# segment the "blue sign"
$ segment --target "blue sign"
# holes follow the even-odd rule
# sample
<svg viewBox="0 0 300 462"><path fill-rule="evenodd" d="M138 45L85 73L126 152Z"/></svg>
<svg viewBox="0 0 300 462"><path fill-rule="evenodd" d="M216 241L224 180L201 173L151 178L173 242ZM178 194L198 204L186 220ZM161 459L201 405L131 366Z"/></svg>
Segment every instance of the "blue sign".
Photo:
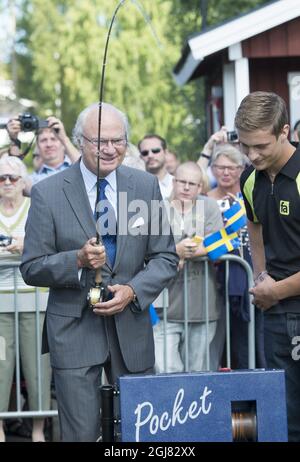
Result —
<svg viewBox="0 0 300 462"><path fill-rule="evenodd" d="M235 403L245 402L254 404L257 441L271 442L276 441L287 441L287 426L284 372L275 370L247 370L227 372L174 374L165 374L146 376L124 376L119 379L122 442L233 442L232 413Z"/></svg>

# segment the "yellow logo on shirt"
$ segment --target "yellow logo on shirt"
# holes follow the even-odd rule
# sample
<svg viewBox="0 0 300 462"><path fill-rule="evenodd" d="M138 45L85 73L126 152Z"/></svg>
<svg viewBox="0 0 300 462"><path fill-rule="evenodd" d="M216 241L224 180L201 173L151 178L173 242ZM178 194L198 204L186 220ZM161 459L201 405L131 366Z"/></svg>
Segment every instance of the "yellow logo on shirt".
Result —
<svg viewBox="0 0 300 462"><path fill-rule="evenodd" d="M280 214L285 215L289 215L289 201L285 201L281 200L280 203Z"/></svg>

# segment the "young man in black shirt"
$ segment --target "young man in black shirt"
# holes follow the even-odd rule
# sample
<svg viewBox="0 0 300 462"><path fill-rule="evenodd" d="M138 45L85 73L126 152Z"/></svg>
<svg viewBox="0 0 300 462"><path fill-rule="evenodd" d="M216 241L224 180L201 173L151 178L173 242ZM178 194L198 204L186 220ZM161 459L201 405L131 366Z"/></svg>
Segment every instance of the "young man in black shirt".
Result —
<svg viewBox="0 0 300 462"><path fill-rule="evenodd" d="M266 359L268 368L285 369L286 382L289 441L300 441L300 364L297 344L300 334L300 149L293 146L289 141L289 129L287 111L284 101L277 94L265 92L255 92L248 95L241 103L235 118L235 122L242 150L248 157L252 165L244 171L241 177L241 190L244 196L248 219L248 226L254 271L255 287L249 290L253 295L256 306L264 311L264 334Z"/></svg>

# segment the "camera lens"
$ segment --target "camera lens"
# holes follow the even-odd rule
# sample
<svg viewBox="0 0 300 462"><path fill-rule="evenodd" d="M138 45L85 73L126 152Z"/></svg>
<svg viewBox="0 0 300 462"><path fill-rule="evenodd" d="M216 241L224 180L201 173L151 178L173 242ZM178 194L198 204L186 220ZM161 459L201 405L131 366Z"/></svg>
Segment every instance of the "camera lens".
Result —
<svg viewBox="0 0 300 462"><path fill-rule="evenodd" d="M23 126L23 129L26 130L30 130L32 125L31 122L25 122Z"/></svg>
<svg viewBox="0 0 300 462"><path fill-rule="evenodd" d="M38 121L37 117L28 113L24 113L20 118L21 126L21 130L25 132L34 131L37 129L38 129Z"/></svg>
<svg viewBox="0 0 300 462"><path fill-rule="evenodd" d="M227 138L229 142L233 142L238 140L238 135L236 131L232 131L227 133Z"/></svg>

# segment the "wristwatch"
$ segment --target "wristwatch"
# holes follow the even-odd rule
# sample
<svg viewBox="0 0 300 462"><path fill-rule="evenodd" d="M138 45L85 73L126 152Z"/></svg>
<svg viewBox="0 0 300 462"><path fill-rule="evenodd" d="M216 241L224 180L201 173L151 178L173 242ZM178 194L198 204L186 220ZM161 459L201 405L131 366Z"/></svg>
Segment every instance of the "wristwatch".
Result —
<svg viewBox="0 0 300 462"><path fill-rule="evenodd" d="M133 288L130 284L124 284L131 288L133 292L133 298L129 305L132 312L136 313L140 313L142 311L136 294Z"/></svg>
<svg viewBox="0 0 300 462"><path fill-rule="evenodd" d="M127 286L131 288L133 292L133 297L132 302L136 302L137 300L137 296L133 288L130 284L124 284Z"/></svg>
<svg viewBox="0 0 300 462"><path fill-rule="evenodd" d="M134 290L132 288L133 292L133 298L132 302L137 302L137 296Z"/></svg>
<svg viewBox="0 0 300 462"><path fill-rule="evenodd" d="M200 157L203 157L209 160L209 159L212 157L204 153L202 153L201 152Z"/></svg>

